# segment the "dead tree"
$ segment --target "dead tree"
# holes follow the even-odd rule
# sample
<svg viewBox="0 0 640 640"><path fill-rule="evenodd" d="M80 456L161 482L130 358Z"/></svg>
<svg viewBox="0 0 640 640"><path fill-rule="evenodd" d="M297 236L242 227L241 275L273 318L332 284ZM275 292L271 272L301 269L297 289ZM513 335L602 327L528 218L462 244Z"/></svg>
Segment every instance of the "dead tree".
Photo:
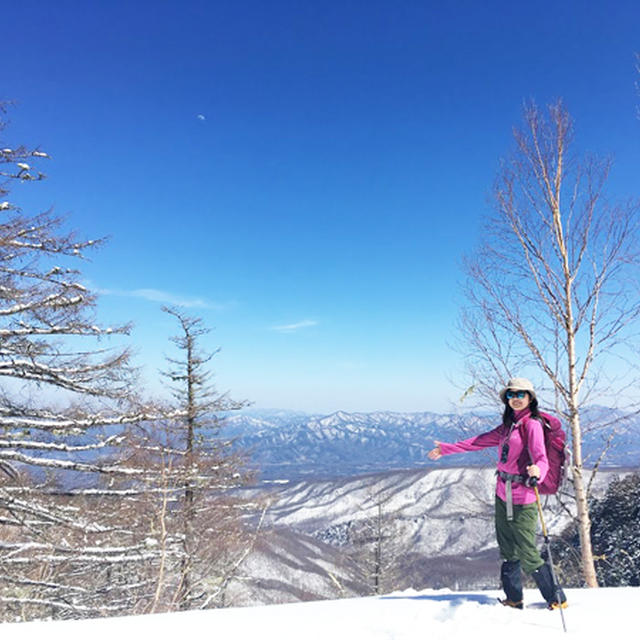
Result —
<svg viewBox="0 0 640 640"><path fill-rule="evenodd" d="M178 491L172 511L174 532L181 540L179 575L174 601L180 609L214 605L228 565L233 564L235 556L247 545L242 517L256 507L234 498L233 490L247 483L250 478L244 457L233 450L231 441L220 436L225 414L245 407L247 402L231 400L227 394L219 393L211 383L212 373L208 366L216 352L208 353L201 349L199 342L208 332L199 318L188 317L178 309L164 307L164 311L175 317L179 321L181 333L172 339L180 353L180 357L167 357L169 367L163 373L173 394L175 411L180 417L170 422L169 429L173 442L174 473L173 480Z"/></svg>
<svg viewBox="0 0 640 640"><path fill-rule="evenodd" d="M369 495L361 508L368 515L351 523L349 533L350 555L354 561L363 584L367 584L372 595L387 593L399 587L402 570L402 563L408 552L408 545L402 542L399 514L391 509L389 504L390 498L383 492Z"/></svg>
<svg viewBox="0 0 640 640"><path fill-rule="evenodd" d="M515 375L527 375L544 386L570 427L573 455L572 472L580 534L583 577L588 586L597 586L590 537L590 524L582 447L584 431L584 407L593 402L631 406L627 391L637 387L637 359L628 355L637 343L637 322L640 312L638 293L638 208L633 205L612 206L604 196L611 163L591 158L579 162L572 154L573 130L571 118L560 102L543 114L534 105L524 109L525 130L514 132L516 147L512 156L503 162L494 191L495 213L489 219L479 248L466 263L468 278L466 290L468 302L461 319L461 334L468 370L478 393L492 399L505 380Z"/></svg>

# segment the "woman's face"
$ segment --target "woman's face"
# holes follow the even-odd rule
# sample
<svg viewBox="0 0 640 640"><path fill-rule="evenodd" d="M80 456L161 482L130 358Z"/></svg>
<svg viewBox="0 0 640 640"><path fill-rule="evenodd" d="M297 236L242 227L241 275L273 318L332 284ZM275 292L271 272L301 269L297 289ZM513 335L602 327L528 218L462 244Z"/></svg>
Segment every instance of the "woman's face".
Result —
<svg viewBox="0 0 640 640"><path fill-rule="evenodd" d="M519 411L524 409L528 407L530 403L530 396L528 392L524 391L516 391L509 390L507 393L507 400L511 408L515 411Z"/></svg>

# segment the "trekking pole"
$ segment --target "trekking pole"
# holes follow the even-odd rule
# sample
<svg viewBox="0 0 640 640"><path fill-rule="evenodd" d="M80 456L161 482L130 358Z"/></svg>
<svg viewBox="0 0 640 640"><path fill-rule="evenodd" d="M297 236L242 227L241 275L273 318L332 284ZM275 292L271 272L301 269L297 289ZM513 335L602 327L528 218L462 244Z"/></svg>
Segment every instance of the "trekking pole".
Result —
<svg viewBox="0 0 640 640"><path fill-rule="evenodd" d="M536 496L537 506L548 557L552 580L556 591L556 598L561 617L564 632L568 632L567 631L563 610L559 584L556 575L553 564L548 533L543 516L541 501L537 486L537 478L532 476L531 481Z"/></svg>

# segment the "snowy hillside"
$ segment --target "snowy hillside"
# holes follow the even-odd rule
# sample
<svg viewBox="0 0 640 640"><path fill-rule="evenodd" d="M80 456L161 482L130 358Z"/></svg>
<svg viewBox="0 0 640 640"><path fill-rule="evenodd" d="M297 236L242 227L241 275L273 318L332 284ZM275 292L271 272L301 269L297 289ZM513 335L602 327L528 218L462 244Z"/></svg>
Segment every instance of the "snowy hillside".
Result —
<svg viewBox="0 0 640 640"><path fill-rule="evenodd" d="M534 607L540 602L538 592L525 590L525 603L530 606L521 611L505 608L496 602L497 591L453 592L448 590L404 591L385 596L237 609L225 609L81 621L4 624L1 628L3 640L64 640L152 638L158 640L181 638L233 638L239 640L423 640L495 640L499 638L519 638L535 640L557 638L601 639L610 637L625 640L637 637L636 609L640 598L640 588L622 588L566 590L570 607L564 611L567 633L563 632L560 612Z"/></svg>
<svg viewBox="0 0 640 640"><path fill-rule="evenodd" d="M313 534L330 542L332 532L339 537L340 531L356 521L374 517L379 504L385 514L393 514L397 529L396 535L406 538L414 550L431 555L465 553L482 550L494 545L493 532L488 530L493 518L493 488L495 484L493 469L475 469L452 468L367 475L330 482L305 481L281 488L277 493L277 500L270 510L270 521L275 525L291 527L300 531Z"/></svg>
<svg viewBox="0 0 640 640"><path fill-rule="evenodd" d="M271 486L271 505L265 516L265 529L255 549L240 568L241 579L233 581L229 588L227 603L232 605L267 604L371 594L371 585L365 584L352 562L354 542L365 523L383 515L385 531L390 537L390 548L382 548L385 555L394 554L396 571L390 589L419 588L493 588L497 585L499 562L493 520L494 468L480 469L448 468L372 474L329 481L309 480ZM569 520L566 511L558 506L555 496L545 500L545 519L551 535L559 533ZM600 472L593 487L595 495L601 495L615 473Z"/></svg>

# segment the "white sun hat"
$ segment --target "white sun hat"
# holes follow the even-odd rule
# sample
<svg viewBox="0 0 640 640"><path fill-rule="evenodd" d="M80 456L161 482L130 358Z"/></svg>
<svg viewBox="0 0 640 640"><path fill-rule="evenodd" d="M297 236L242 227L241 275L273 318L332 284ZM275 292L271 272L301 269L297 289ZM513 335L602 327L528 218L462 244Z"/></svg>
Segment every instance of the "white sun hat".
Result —
<svg viewBox="0 0 640 640"><path fill-rule="evenodd" d="M502 402L506 404L506 393L508 390L517 391L527 391L530 395L532 399L537 399L536 396L533 385L529 379L517 377L509 380L505 387L501 390L500 395Z"/></svg>

